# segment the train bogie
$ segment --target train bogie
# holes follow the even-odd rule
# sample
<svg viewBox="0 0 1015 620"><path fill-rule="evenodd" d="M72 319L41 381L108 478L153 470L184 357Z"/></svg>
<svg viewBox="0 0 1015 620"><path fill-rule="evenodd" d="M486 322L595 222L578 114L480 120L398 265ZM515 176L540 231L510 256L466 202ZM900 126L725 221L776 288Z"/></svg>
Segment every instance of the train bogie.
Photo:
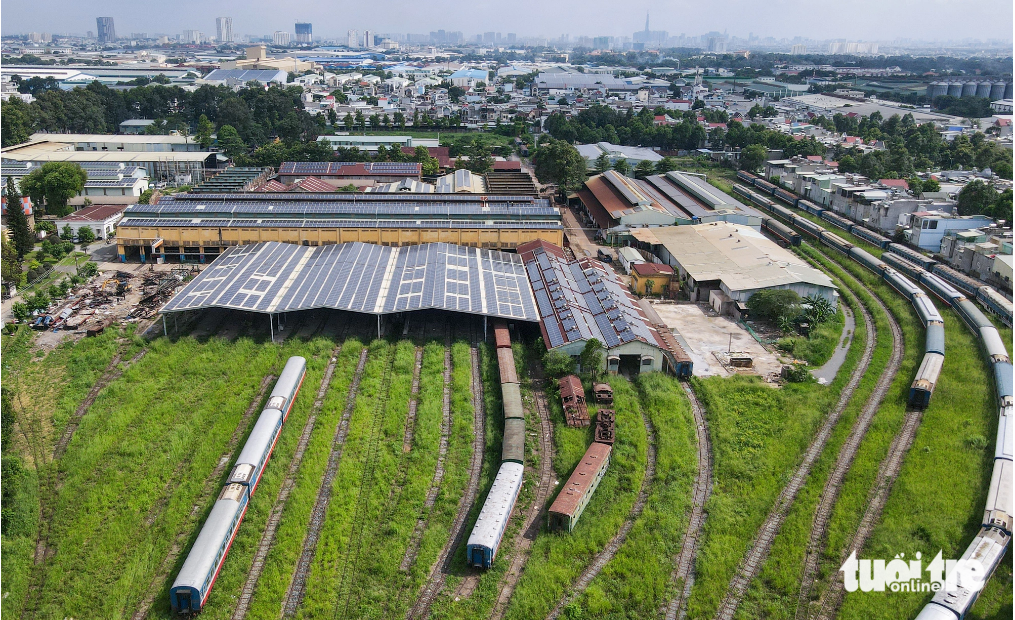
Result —
<svg viewBox="0 0 1015 620"><path fill-rule="evenodd" d="M922 409L928 406L943 365L944 356L936 353L926 353L913 382L910 389L908 402L910 406Z"/></svg>
<svg viewBox="0 0 1015 620"><path fill-rule="evenodd" d="M466 549L467 553L466 561L469 565L479 568L490 568L494 562L510 516L519 494L522 483L523 465L506 461L500 468L468 540Z"/></svg>
<svg viewBox="0 0 1015 620"><path fill-rule="evenodd" d="M937 321L932 321L927 324L926 331L925 351L931 353L937 353L943 355L945 354L945 331L943 322Z"/></svg>
<svg viewBox="0 0 1015 620"><path fill-rule="evenodd" d="M249 497L246 486L238 484L228 484L223 489L203 526L193 547L170 590L170 603L174 612L192 614L202 611L247 508Z"/></svg>
<svg viewBox="0 0 1015 620"><path fill-rule="evenodd" d="M874 256L861 248L854 246L848 252L849 256L868 269L880 275L886 266L884 262Z"/></svg>

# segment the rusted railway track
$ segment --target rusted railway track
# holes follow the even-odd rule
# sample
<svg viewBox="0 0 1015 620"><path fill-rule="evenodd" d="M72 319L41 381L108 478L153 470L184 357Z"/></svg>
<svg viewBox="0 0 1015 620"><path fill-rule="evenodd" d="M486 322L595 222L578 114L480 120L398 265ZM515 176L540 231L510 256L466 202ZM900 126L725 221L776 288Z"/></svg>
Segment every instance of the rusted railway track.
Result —
<svg viewBox="0 0 1015 620"><path fill-rule="evenodd" d="M716 617L720 620L732 620L751 580L757 575L769 553L772 544L799 492L805 483L814 464L821 454L836 425L870 364L876 343L876 328L867 309L859 302L858 307L866 329L866 339L861 359L843 389L835 406L827 416L805 452L802 460L783 489L740 564L718 609Z"/></svg>
<svg viewBox="0 0 1015 620"><path fill-rule="evenodd" d="M686 605L694 580L694 569L702 531L706 517L705 506L711 494L713 483L713 455L707 422L703 409L688 381L681 384L690 401L695 422L698 449L697 456L698 469L692 495L692 509L687 528L670 582L677 587L677 594L665 609L665 620L675 620L686 616Z"/></svg>
<svg viewBox="0 0 1015 620"><path fill-rule="evenodd" d="M903 337L898 323L881 301L871 293L872 297L883 312L889 324L892 340L892 351L885 369L880 376L871 394L857 418L849 435L841 448L833 469L827 480L815 512L806 553L795 618L802 620L808 616L810 605L810 593L816 577L821 556L825 547L829 521L843 483L864 438L885 396L900 368L903 356Z"/></svg>

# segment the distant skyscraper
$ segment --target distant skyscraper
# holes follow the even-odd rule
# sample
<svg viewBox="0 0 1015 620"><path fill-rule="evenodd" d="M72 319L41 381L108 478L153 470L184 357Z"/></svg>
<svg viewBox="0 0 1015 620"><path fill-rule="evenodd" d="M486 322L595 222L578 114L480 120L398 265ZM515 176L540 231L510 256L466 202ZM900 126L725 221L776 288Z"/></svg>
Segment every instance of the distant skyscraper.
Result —
<svg viewBox="0 0 1015 620"><path fill-rule="evenodd" d="M347 34L347 41L346 45L350 48L358 48L359 46L358 32L355 30L349 30Z"/></svg>
<svg viewBox="0 0 1015 620"><path fill-rule="evenodd" d="M305 22L297 22L295 25L296 43L301 44L311 44L313 39L312 30L312 24Z"/></svg>
<svg viewBox="0 0 1015 620"><path fill-rule="evenodd" d="M669 36L667 31L651 31L650 28L649 14L647 12L645 30L641 32L637 32L633 34L633 39L637 49L645 49L646 46L662 46Z"/></svg>
<svg viewBox="0 0 1015 620"><path fill-rule="evenodd" d="M508 33L507 36L507 42L509 45L513 45L517 42L517 37L516 33Z"/></svg>
<svg viewBox="0 0 1015 620"><path fill-rule="evenodd" d="M232 17L218 17L216 20L216 27L217 41L220 43L231 43L233 40L232 25Z"/></svg>
<svg viewBox="0 0 1015 620"><path fill-rule="evenodd" d="M375 37L374 33L369 30L364 31L363 44L363 48L370 48L374 47Z"/></svg>
<svg viewBox="0 0 1015 620"><path fill-rule="evenodd" d="M274 45L279 46L288 46L290 43L290 33L283 31L276 31L273 35L272 40Z"/></svg>
<svg viewBox="0 0 1015 620"><path fill-rule="evenodd" d="M116 40L114 21L112 17L96 17L97 27L97 37L99 43L103 43L112 42Z"/></svg>
<svg viewBox="0 0 1015 620"><path fill-rule="evenodd" d="M791 54L796 55L801 55L806 54L807 48L805 44L794 44L791 49Z"/></svg>

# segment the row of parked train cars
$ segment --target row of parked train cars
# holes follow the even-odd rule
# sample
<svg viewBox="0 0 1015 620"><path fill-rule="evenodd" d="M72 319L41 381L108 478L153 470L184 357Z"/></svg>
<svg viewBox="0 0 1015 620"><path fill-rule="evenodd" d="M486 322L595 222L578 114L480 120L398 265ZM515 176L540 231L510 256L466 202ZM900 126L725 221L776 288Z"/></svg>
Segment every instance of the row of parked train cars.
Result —
<svg viewBox="0 0 1015 620"><path fill-rule="evenodd" d="M236 461L227 481L214 505L170 590L170 604L173 611L182 614L194 614L200 612L205 604L246 512L250 498L254 494L293 405L306 373L306 359L295 355L288 360Z"/></svg>
<svg viewBox="0 0 1015 620"><path fill-rule="evenodd" d="M738 176L755 187L851 232L888 251L879 259L810 221L775 203L756 192L737 186L736 192L825 244L843 253L882 277L913 303L927 330L925 357L910 392L910 405L926 406L944 358L944 338L943 323L932 302L906 275L921 283L944 303L951 306L979 339L986 357L994 372L999 414L993 470L981 527L960 559L979 564L984 583L1003 558L1012 535L1013 515L1013 429L1013 367L1004 343L995 327L970 299L975 298L1008 325L1012 324L1011 303L989 287L985 287L922 255L824 210L810 202L741 170ZM958 588L939 590L918 616L916 620L952 620L963 618L975 602L979 589L965 574L957 573Z"/></svg>

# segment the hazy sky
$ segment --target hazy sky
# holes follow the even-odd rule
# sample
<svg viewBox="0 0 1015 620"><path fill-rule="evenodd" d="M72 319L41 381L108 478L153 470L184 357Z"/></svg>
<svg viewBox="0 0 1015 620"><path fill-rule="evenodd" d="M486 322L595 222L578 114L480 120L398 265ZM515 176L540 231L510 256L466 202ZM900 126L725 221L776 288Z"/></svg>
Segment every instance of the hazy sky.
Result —
<svg viewBox="0 0 1015 620"><path fill-rule="evenodd" d="M96 29L95 16L113 16L118 37L135 32L174 34L188 28L214 34L216 16L232 16L234 34L265 34L278 30L293 32L296 19L313 22L315 36L341 36L349 29L422 34L439 28L463 31L467 35L488 31L555 37L563 33L574 35L627 35L644 28L646 11L651 11L651 29L691 36L714 30L745 37L752 32L760 36L851 39L888 41L899 38L942 40L967 38L1011 40L1013 29L1013 0L859 0L814 2L810 0L764 0L708 2L680 0L659 2L602 0L515 0L507 3L476 0L399 0L336 2L305 0L222 0L218 1L194 0L116 2L92 0L4 0L0 6L0 28L4 34L35 32L80 33Z"/></svg>

